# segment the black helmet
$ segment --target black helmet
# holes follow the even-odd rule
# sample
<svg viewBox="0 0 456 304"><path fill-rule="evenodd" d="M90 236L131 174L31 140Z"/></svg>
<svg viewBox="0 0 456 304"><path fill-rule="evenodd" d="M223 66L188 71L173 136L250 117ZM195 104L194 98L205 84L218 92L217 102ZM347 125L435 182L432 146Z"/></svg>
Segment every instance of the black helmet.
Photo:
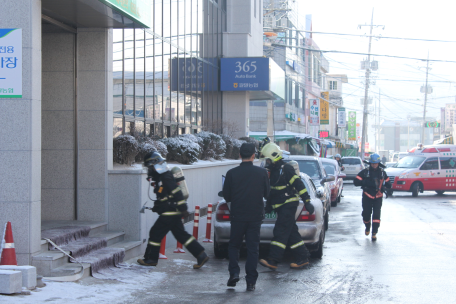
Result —
<svg viewBox="0 0 456 304"><path fill-rule="evenodd" d="M160 163L165 162L165 158L164 160L161 155L156 151L152 152L150 152L145 155L144 158L144 166L147 167L153 166Z"/></svg>

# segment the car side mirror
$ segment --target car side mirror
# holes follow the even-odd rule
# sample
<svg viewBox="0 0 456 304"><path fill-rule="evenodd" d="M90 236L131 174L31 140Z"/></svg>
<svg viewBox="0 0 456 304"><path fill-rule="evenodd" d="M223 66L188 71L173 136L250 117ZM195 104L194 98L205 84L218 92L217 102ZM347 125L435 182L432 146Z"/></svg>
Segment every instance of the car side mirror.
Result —
<svg viewBox="0 0 456 304"><path fill-rule="evenodd" d="M328 175L330 176L326 177L326 182L330 182L335 180L335 176L333 175Z"/></svg>
<svg viewBox="0 0 456 304"><path fill-rule="evenodd" d="M223 197L223 191L219 191L218 194L219 197Z"/></svg>
<svg viewBox="0 0 456 304"><path fill-rule="evenodd" d="M316 194L317 198L322 198L323 197L323 193L319 191L317 191Z"/></svg>

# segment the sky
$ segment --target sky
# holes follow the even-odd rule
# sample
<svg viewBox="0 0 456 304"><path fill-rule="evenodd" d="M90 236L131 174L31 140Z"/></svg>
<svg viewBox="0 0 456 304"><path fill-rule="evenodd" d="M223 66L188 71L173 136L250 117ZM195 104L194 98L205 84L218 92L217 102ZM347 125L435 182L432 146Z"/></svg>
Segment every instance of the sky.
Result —
<svg viewBox="0 0 456 304"><path fill-rule="evenodd" d="M456 103L456 20L454 16L456 2L437 0L432 1L386 0L379 1L365 0L348 0L344 1L324 0L315 1L297 0L298 10L303 21L305 15L312 14L312 31L361 35L369 35L369 27L365 26L359 29L358 25L370 24L373 10L373 24L383 26L374 28L373 35L387 37L413 38L439 40L449 40L454 42L435 42L402 40L382 38L372 40L371 53L426 59L429 51L429 59L448 60L455 62L430 62L428 82L433 87L433 93L428 95L426 118L440 119L440 107L444 107L446 103ZM382 119L406 119L408 114L414 117L423 117L424 94L420 92L420 88L426 81L426 61L411 59L402 59L374 56L373 59L378 61L379 69L373 75L376 83L370 87L370 94L378 104L379 90L380 90L381 114ZM364 97L364 71L360 70L360 62L368 56L347 54L324 53L330 65L330 73L347 74L349 83L343 86L344 104L347 108L361 110L360 99ZM361 37L320 34L313 34L313 38L321 50L331 50L368 53L369 37ZM357 112L357 117L361 117L361 112Z"/></svg>

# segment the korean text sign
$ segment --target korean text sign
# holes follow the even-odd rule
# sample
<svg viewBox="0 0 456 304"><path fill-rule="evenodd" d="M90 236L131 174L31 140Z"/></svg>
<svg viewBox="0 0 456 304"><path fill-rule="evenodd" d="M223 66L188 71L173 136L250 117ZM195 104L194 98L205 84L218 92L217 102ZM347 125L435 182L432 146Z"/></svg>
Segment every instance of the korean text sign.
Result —
<svg viewBox="0 0 456 304"><path fill-rule="evenodd" d="M338 109L338 127L345 128L346 126L346 115L345 108L342 108L342 107Z"/></svg>
<svg viewBox="0 0 456 304"><path fill-rule="evenodd" d="M319 126L320 124L320 99L310 99L310 108L309 125L312 126Z"/></svg>
<svg viewBox="0 0 456 304"><path fill-rule="evenodd" d="M322 125L326 124L327 126L329 123L329 103L322 98L320 100L320 124Z"/></svg>
<svg viewBox="0 0 456 304"><path fill-rule="evenodd" d="M249 57L245 58L221 58L221 76L220 87L221 91L258 91L269 90L269 58L257 57Z"/></svg>
<svg viewBox="0 0 456 304"><path fill-rule="evenodd" d="M356 112L354 111L349 111L348 114L348 140L356 141Z"/></svg>
<svg viewBox="0 0 456 304"><path fill-rule="evenodd" d="M22 30L11 28L9 29L0 29L0 98L22 98Z"/></svg>

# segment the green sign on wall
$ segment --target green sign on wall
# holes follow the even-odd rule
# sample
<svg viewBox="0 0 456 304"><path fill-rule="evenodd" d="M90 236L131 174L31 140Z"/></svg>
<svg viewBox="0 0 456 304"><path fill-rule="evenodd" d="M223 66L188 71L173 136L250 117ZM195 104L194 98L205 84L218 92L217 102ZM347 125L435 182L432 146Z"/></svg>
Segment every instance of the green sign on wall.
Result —
<svg viewBox="0 0 456 304"><path fill-rule="evenodd" d="M356 140L356 113L355 111L351 111L349 112L348 113L348 140L352 141Z"/></svg>
<svg viewBox="0 0 456 304"><path fill-rule="evenodd" d="M140 24L147 28L150 28L152 23L151 14L153 5L151 0L98 0L106 5L112 8L117 10L121 13L127 17Z"/></svg>

